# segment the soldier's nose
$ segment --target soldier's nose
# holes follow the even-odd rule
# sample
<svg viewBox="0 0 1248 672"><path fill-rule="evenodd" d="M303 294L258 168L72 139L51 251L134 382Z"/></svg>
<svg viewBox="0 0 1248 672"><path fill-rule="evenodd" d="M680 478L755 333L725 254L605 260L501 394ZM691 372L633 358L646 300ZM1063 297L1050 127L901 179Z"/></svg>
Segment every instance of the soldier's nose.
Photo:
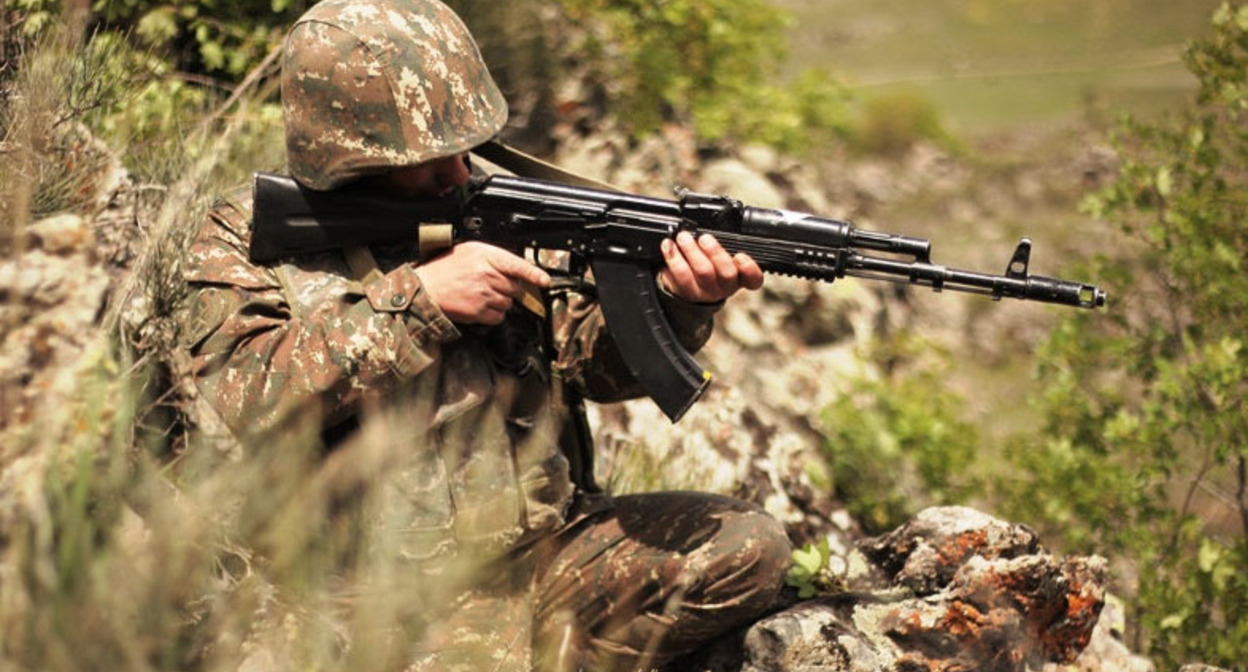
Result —
<svg viewBox="0 0 1248 672"><path fill-rule="evenodd" d="M440 193L444 195L468 182L470 175L469 156L466 152L459 155L447 157L438 163L435 175Z"/></svg>

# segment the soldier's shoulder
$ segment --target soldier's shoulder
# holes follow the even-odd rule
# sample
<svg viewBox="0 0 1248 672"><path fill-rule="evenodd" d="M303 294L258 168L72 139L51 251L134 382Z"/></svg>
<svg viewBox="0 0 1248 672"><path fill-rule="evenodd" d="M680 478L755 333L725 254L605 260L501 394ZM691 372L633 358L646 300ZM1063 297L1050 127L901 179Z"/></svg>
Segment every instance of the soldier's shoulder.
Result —
<svg viewBox="0 0 1248 672"><path fill-rule="evenodd" d="M252 264L249 258L249 248L251 236L252 200L250 186L241 186L225 192L215 199L191 240L187 250L184 276L188 281L236 285L248 288L274 287L278 284L269 269Z"/></svg>
<svg viewBox="0 0 1248 672"><path fill-rule="evenodd" d="M223 227L237 239L246 242L250 240L253 202L252 197L252 189L250 185L239 185L220 194L213 202L209 210L209 221L218 226Z"/></svg>

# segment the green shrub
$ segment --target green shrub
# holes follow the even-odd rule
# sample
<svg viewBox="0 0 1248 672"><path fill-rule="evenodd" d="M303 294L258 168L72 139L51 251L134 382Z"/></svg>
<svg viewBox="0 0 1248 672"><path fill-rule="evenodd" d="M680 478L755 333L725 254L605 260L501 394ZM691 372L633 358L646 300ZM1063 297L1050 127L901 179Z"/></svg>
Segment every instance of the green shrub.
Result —
<svg viewBox="0 0 1248 672"><path fill-rule="evenodd" d="M271 0L265 3L246 0L96 0L94 7L97 17L109 31L134 35L141 45L152 49L180 72L223 78L223 84L238 81L279 44L289 24L313 3L302 0Z"/></svg>
<svg viewBox="0 0 1248 672"><path fill-rule="evenodd" d="M130 52L114 66L141 77L141 85L132 87L125 103L93 116L91 126L113 146L121 148L126 167L142 181L160 184L171 182L185 171L185 167L205 154L206 144L234 110L217 109L229 99L239 85L276 51L289 24L309 5L301 0L273 0L267 4L236 0L178 0L174 2L156 2L152 0L101 0L95 4L98 38L124 41ZM259 114L243 119L245 142L263 161L248 160L249 167L234 166L229 160L215 172L238 180L258 165L269 169L282 165L279 110L272 61L258 83L265 93L260 97Z"/></svg>
<svg viewBox="0 0 1248 672"><path fill-rule="evenodd" d="M926 506L963 503L977 490L977 477L974 472L978 439L976 429L963 416L964 399L944 390L942 373L948 365L944 355L935 362L925 363L918 360L919 352L934 353L934 346L911 336L899 336L889 343L880 344L868 356L889 372L879 379L865 376L845 382L849 392L825 410L824 422L826 439L824 450L831 472L832 490L869 533L881 533L896 527Z"/></svg>
<svg viewBox="0 0 1248 672"><path fill-rule="evenodd" d="M1092 273L1106 284L1110 301L1108 313L1069 315L1041 353L1043 433L1019 438L1013 450L1021 477L1004 488L1017 517L1045 525L1071 547L1130 559L1139 576L1130 601L1140 640L1164 670L1195 659L1232 668L1248 658L1248 540L1248 417L1243 408L1248 386L1248 350L1244 346L1244 316L1248 314L1248 280L1243 267L1248 240L1248 133L1244 129L1248 96L1248 7L1225 4L1214 13L1212 34L1188 46L1184 59L1201 84L1194 106L1180 118L1154 125L1127 121L1118 142L1122 165L1116 183L1086 201L1088 212L1118 226L1123 235L1119 253L1099 258Z"/></svg>
<svg viewBox="0 0 1248 672"><path fill-rule="evenodd" d="M954 141L943 127L938 110L930 100L913 91L904 91L872 98L865 101L862 106L861 116L853 131L852 144L859 149L871 154L896 155L903 153L920 141L932 141L948 145Z"/></svg>
<svg viewBox="0 0 1248 672"><path fill-rule="evenodd" d="M846 132L846 89L829 74L810 71L789 87L775 84L785 55L787 15L767 0L560 0L568 16L587 36L568 50L586 62L611 101L611 108L643 135L671 118L691 119L699 136L709 140L733 139L766 142L791 150L807 147L812 140L840 137Z"/></svg>
<svg viewBox="0 0 1248 672"><path fill-rule="evenodd" d="M824 72L809 69L790 85L777 85L754 81L741 81L735 89L726 86L717 90L694 109L693 117L696 131L701 138L710 141L733 139L769 145L792 155L804 156L830 143L850 137L851 129L849 106L852 96L848 88Z"/></svg>

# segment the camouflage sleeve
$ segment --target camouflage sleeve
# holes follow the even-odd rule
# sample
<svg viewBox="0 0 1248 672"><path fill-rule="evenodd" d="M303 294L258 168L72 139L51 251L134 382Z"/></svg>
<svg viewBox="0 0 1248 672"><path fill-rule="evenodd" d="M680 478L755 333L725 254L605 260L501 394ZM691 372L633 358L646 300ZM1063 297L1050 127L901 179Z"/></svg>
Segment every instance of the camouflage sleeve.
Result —
<svg viewBox="0 0 1248 672"><path fill-rule="evenodd" d="M459 337L459 333L423 290L412 265L401 265L365 287L339 278L341 290L324 293L329 297L304 310L293 304L276 271L249 263L246 250L248 216L243 208L218 206L192 243L185 272L192 291L185 334L199 390L235 433L271 427L286 409L319 400L326 427L353 413L363 399L383 392L428 368L436 360L441 344Z"/></svg>
<svg viewBox="0 0 1248 672"><path fill-rule="evenodd" d="M570 383L588 399L598 402L613 402L639 397L644 393L624 362L607 328L599 305L583 295L569 292L557 301L554 319L555 344L559 354L553 367L564 381ZM709 339L713 329L713 316L723 304L694 304L681 300L660 288L659 295L664 313L682 345L690 352L697 352Z"/></svg>

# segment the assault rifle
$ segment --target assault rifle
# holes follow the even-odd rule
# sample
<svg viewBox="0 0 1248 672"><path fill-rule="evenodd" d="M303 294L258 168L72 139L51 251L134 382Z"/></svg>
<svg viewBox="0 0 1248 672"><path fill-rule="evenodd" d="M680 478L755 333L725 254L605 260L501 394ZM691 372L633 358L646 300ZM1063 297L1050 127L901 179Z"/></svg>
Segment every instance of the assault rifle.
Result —
<svg viewBox="0 0 1248 672"><path fill-rule="evenodd" d="M446 246L465 241L483 241L515 252L558 251L569 253L561 267L547 271L577 278L592 270L597 298L623 358L644 389L674 423L706 390L710 377L677 340L660 307L654 275L664 262L659 243L683 230L712 233L729 253L746 252L767 272L829 282L847 276L912 284L943 290L985 294L995 300L1011 298L1086 308L1103 306L1106 294L1092 285L1029 274L1030 240L1022 238L1002 275L952 269L931 262L931 243L926 239L862 230L844 221L791 211L747 206L730 198L679 190L673 200L535 179L496 175L473 179L461 192L435 200L397 200L359 187L320 192L303 188L289 177L257 172L254 184L254 214L250 257L256 263L336 248L419 240L421 248Z"/></svg>

